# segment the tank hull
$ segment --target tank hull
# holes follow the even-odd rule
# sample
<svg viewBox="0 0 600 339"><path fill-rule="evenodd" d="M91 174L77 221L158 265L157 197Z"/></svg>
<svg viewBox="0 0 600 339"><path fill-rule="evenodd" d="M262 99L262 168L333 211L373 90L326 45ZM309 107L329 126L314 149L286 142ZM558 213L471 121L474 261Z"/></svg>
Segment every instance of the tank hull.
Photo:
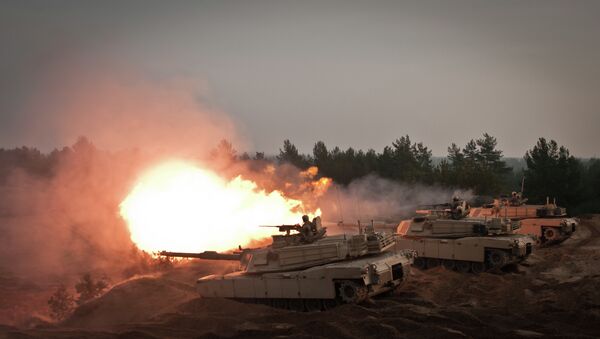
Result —
<svg viewBox="0 0 600 339"><path fill-rule="evenodd" d="M575 231L578 225L578 220L573 218L529 218L520 220L521 227L514 233L531 235L537 237L542 244L551 244L563 241L572 235Z"/></svg>
<svg viewBox="0 0 600 339"><path fill-rule="evenodd" d="M570 237L577 227L579 222L576 218L570 218L566 217L566 211L562 208L557 207L550 210L557 211L556 216L542 216L549 213L539 213L546 211L547 205L522 205L520 206L513 206L503 207L497 211L492 208L472 208L470 215L472 217L491 217L497 214L510 219L520 221L520 229L514 231L515 233L529 235L537 237L540 244L544 244L548 245L560 242Z"/></svg>
<svg viewBox="0 0 600 339"><path fill-rule="evenodd" d="M197 282L197 289L200 295L205 298L228 298L246 301L270 301L275 304L279 301L304 300L358 303L370 296L374 296L394 289L406 279L413 259L403 251L390 251L378 255L365 257L317 266L302 270L255 274L244 272L237 272L224 275L212 275L200 278ZM346 295L340 289L349 284L359 289L356 298Z"/></svg>
<svg viewBox="0 0 600 339"><path fill-rule="evenodd" d="M449 268L454 268L464 271L472 271L476 273L491 269L499 269L505 266L522 261L531 253L535 240L529 236L514 234L508 234L499 236L452 238L431 238L408 236L398 236L397 247L404 249L410 249L416 252L415 266L425 269L432 266L443 265Z"/></svg>

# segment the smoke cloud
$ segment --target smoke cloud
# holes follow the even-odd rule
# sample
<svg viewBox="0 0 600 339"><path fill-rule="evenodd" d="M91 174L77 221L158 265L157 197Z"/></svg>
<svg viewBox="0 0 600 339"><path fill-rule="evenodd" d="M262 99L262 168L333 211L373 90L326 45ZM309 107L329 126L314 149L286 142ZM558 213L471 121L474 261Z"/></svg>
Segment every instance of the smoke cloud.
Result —
<svg viewBox="0 0 600 339"><path fill-rule="evenodd" d="M34 93L28 100L27 108L15 126L27 144L49 153L57 145L71 144L80 135L86 136L93 144L83 138L71 147L45 155L32 150L24 150L23 164L8 157L0 160L0 273L47 281L58 281L86 272L95 271L110 274L122 270L136 260L127 227L118 214L118 207L142 172L153 164L174 157L204 158L220 139L226 138L238 144L244 143L238 135L234 121L222 112L206 104L206 89L201 84L179 79L151 79L122 68L75 64L56 66L41 79Z"/></svg>
<svg viewBox="0 0 600 339"><path fill-rule="evenodd" d="M132 248L126 226L116 215L114 209L125 190L133 169L131 160L124 158L116 158L79 143L72 148L53 154L58 162L51 177L33 175L20 169L14 170L0 187L0 206L1 216L0 231L4 235L0 239L0 267L19 276L40 281L56 280L90 271L107 270L114 271L113 266L124 258L129 258Z"/></svg>
<svg viewBox="0 0 600 339"><path fill-rule="evenodd" d="M239 135L236 123L226 114L210 104L210 94L206 84L186 78L168 78L152 77L118 65L93 65L74 62L74 65L54 65L40 81L30 97L17 126L27 145L36 145L43 147L71 144L80 134L88 137L101 149L115 150L137 148L150 152L172 155L199 155L215 145L219 140L225 138L237 145L244 145L245 141Z"/></svg>
<svg viewBox="0 0 600 339"><path fill-rule="evenodd" d="M459 196L464 199L471 199L473 195L471 191L465 190L456 190L435 186L429 186L421 184L405 184L392 181L372 175L352 181L347 187L335 186L328 190L320 201L324 219L331 221L355 222L359 220L366 223L372 220L393 223L397 223L401 220L413 215L416 209L423 205L449 202L453 196Z"/></svg>
<svg viewBox="0 0 600 339"><path fill-rule="evenodd" d="M154 81L124 72L82 71L82 66L54 72L44 80L30 101L17 127L27 143L48 152L57 145L71 144L79 135L86 135L70 147L44 154L25 148L20 161L0 156L0 277L17 276L22 281L34 281L39 284L70 283L84 273L91 272L96 276L107 275L115 281L135 273L141 258L130 239L128 228L118 212L118 207L144 171L160 162L174 158L193 159L229 179L239 175L256 182L259 188L267 191L280 190L286 197L302 200L307 213L321 207L324 221L386 220L396 222L422 204L447 201L456 193L467 199L470 193L420 185L403 185L372 176L356 180L346 187L330 186L328 181L319 181L318 172L303 172L291 165L275 165L268 160L236 161L231 153L215 154L210 152L221 139L226 138L239 148L247 144L235 122L222 112L206 104L206 89L200 85L180 80L166 80Z"/></svg>

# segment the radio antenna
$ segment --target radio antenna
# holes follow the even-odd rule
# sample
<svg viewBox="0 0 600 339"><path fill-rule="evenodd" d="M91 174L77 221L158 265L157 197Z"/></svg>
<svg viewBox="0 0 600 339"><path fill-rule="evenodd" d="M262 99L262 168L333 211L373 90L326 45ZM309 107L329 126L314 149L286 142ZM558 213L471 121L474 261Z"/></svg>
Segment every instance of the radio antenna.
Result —
<svg viewBox="0 0 600 339"><path fill-rule="evenodd" d="M342 205L340 200L340 196L338 187L337 185L333 186L335 187L337 200L338 209L340 214L340 222L342 222L343 224L344 219Z"/></svg>

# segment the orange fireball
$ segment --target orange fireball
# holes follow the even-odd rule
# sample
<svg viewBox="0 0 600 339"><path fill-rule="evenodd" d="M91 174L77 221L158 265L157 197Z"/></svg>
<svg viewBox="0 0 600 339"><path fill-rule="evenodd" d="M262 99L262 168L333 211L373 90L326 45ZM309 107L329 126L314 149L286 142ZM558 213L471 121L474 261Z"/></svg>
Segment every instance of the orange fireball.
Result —
<svg viewBox="0 0 600 339"><path fill-rule="evenodd" d="M141 177L133 189L120 205L120 214L127 222L133 242L141 249L152 252L162 250L197 252L207 250L225 251L247 243L252 240L267 237L276 232L274 228L262 228L258 225L297 224L304 213L313 216L320 214L320 210L306 211L301 201L287 198L279 191L268 192L258 189L256 184L239 176L229 182L214 173L190 163L179 161L171 161L158 166L150 170Z"/></svg>

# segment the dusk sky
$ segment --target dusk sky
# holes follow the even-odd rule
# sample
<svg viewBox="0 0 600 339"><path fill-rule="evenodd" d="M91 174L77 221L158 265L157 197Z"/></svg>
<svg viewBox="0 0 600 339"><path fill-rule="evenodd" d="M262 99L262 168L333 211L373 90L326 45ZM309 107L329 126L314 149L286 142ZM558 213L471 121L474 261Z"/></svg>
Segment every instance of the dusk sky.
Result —
<svg viewBox="0 0 600 339"><path fill-rule="evenodd" d="M287 138L303 152L310 153L315 142L322 139L329 146L381 149L406 134L430 147L435 155L444 155L451 141L460 145L487 132L497 137L505 156L521 156L542 136L555 139L569 148L574 155L583 157L600 156L600 1L584 1L252 1L0 1L0 148L28 145L47 150L73 143L75 134L84 134L96 141L92 125L118 123L108 118L95 123L92 106L88 110L70 88L90 88L91 95L111 92L92 89L96 78L118 78L120 84L143 82L149 88L159 88L175 82L205 109L230 117L243 144L238 149L275 154ZM132 109L126 113L144 120L155 119L160 126L171 120L183 120L177 131L187 127L202 131L202 127L191 126L189 112L180 117L177 109L166 109L150 115ZM78 132L53 123L69 124L73 116L61 117L67 106L77 106L82 129ZM61 100L54 97L56 88L65 85Z"/></svg>

